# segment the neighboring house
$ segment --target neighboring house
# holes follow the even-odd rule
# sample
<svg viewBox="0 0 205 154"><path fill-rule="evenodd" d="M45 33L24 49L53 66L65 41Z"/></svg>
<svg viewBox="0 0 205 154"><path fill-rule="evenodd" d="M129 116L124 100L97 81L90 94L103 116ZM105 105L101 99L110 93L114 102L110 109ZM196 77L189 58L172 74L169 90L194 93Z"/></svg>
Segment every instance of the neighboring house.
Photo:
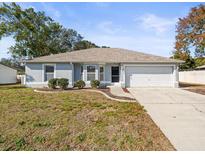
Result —
<svg viewBox="0 0 205 154"><path fill-rule="evenodd" d="M48 80L52 78L65 78L69 79L69 85L73 86L74 82L81 79L85 81L88 86L91 80L97 79L101 81L101 83L105 83L109 85L114 85L124 87L178 87L178 65L183 61L170 59L163 57L128 50L124 49L112 48L92 48L90 49L80 50L76 51L57 54L35 58L26 62L26 68L25 66L26 76L26 85L30 87L43 87L47 86Z"/></svg>
<svg viewBox="0 0 205 154"><path fill-rule="evenodd" d="M16 69L5 65L1 63L0 64L0 84L7 84L16 83L17 81L17 71Z"/></svg>

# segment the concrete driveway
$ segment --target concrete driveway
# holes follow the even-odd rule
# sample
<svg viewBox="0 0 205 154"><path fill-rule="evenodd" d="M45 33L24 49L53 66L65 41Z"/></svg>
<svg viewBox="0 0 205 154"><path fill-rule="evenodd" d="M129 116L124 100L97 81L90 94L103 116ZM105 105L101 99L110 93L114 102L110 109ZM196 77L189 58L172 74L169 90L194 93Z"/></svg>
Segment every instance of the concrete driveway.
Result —
<svg viewBox="0 0 205 154"><path fill-rule="evenodd" d="M205 150L205 95L202 95L190 92L177 88L129 88L129 90L133 96L137 99L140 104L143 105L156 124L157 124L173 145L177 150Z"/></svg>

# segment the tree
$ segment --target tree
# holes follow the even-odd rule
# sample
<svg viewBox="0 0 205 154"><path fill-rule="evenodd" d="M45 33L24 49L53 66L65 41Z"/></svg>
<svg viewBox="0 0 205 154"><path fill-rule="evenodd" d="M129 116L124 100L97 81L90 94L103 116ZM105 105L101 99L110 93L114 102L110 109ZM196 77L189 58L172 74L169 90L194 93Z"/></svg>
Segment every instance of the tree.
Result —
<svg viewBox="0 0 205 154"><path fill-rule="evenodd" d="M91 42L86 40L82 40L82 41L77 42L74 47L73 49L76 50L86 49L93 48L98 48L100 47L95 44Z"/></svg>
<svg viewBox="0 0 205 154"><path fill-rule="evenodd" d="M12 61L11 59L2 58L0 61L2 64L13 67L15 66Z"/></svg>
<svg viewBox="0 0 205 154"><path fill-rule="evenodd" d="M6 4L4 3L0 8L0 39L3 37L11 36L16 40L16 44L10 48L9 52L11 53L14 58L24 57L28 53L30 57L35 57L47 55L60 53L70 51L72 50L76 43L82 40L82 36L72 29L67 29L58 23L54 22L50 17L46 16L44 12L35 12L33 8L29 8L24 10L18 5L15 3Z"/></svg>
<svg viewBox="0 0 205 154"><path fill-rule="evenodd" d="M188 16L179 19L176 32L177 32L176 39L175 48L177 52L185 52L190 55L190 53L194 53L196 57L200 57L205 55L205 5L200 5L197 7L192 8L188 15Z"/></svg>
<svg viewBox="0 0 205 154"><path fill-rule="evenodd" d="M77 42L74 47L73 50L79 50L93 48L109 48L111 47L105 46L101 46L101 47L89 41L85 40L80 40L82 41Z"/></svg>
<svg viewBox="0 0 205 154"><path fill-rule="evenodd" d="M170 57L174 59L179 59L185 61L185 63L184 63L179 66L179 70L187 70L195 68L196 64L195 63L195 59L191 57L189 53L186 52L176 51L174 52L173 53L173 57Z"/></svg>
<svg viewBox="0 0 205 154"><path fill-rule="evenodd" d="M103 48L109 48L111 47L105 46L100 47Z"/></svg>
<svg viewBox="0 0 205 154"><path fill-rule="evenodd" d="M195 59L195 63L196 67L200 66L205 65L205 57L198 57L196 58Z"/></svg>

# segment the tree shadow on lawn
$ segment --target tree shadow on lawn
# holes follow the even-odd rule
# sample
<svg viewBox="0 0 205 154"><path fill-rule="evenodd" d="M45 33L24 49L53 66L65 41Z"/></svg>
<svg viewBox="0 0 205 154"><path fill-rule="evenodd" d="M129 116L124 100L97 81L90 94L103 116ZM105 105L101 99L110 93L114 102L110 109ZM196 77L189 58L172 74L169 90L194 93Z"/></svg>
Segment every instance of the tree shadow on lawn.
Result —
<svg viewBox="0 0 205 154"><path fill-rule="evenodd" d="M17 89L22 89L26 88L26 87L19 84L12 84L10 85L0 85L0 89L3 90Z"/></svg>

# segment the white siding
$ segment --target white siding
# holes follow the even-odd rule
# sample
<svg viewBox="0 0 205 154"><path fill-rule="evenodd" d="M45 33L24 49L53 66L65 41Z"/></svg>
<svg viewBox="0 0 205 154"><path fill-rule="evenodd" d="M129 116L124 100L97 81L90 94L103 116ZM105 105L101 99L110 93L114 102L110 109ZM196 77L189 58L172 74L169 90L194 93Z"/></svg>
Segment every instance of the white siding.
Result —
<svg viewBox="0 0 205 154"><path fill-rule="evenodd" d="M0 66L0 84L6 84L15 83L18 81L16 80L17 74L17 70L11 68L3 65L1 63Z"/></svg>

